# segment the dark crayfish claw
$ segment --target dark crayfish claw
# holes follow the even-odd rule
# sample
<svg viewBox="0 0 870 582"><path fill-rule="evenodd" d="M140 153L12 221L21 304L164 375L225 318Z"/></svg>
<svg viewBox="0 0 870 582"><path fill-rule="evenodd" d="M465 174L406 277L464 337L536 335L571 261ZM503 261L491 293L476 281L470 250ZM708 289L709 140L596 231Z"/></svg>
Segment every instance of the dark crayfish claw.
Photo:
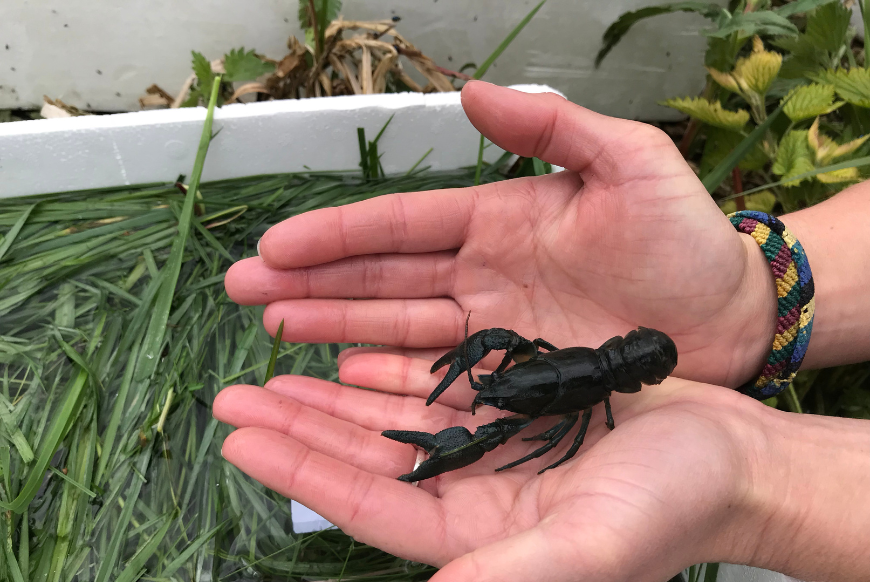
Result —
<svg viewBox="0 0 870 582"><path fill-rule="evenodd" d="M464 427L451 427L434 434L415 431L389 430L381 432L383 436L404 443L413 444L422 448L429 454L429 458L421 463L415 470L398 478L400 481L411 482L423 480L470 465L482 458L486 452L491 451L530 424L532 419L520 415L500 419L477 428L474 434Z"/></svg>
<svg viewBox="0 0 870 582"><path fill-rule="evenodd" d="M519 362L527 360L537 354L538 349L535 343L523 337L511 330L500 328L492 328L480 331L466 337L464 341L433 364L430 374L449 364L450 366L446 375L427 399L426 406L430 405L462 374L469 370L477 364L493 350L506 350L505 356L497 371L503 371L512 360Z"/></svg>

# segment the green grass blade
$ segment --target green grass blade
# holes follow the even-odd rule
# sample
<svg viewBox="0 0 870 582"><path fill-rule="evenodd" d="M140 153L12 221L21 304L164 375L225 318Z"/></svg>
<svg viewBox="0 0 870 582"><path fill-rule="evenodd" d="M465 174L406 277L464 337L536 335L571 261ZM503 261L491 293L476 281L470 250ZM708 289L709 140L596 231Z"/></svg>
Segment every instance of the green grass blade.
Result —
<svg viewBox="0 0 870 582"><path fill-rule="evenodd" d="M496 49L475 72L471 77L480 80L494 62L508 47L544 4L547 0L541 0L523 19L509 34Z"/></svg>
<svg viewBox="0 0 870 582"><path fill-rule="evenodd" d="M53 421L48 433L40 443L36 462L18 496L10 504L0 502L0 508L12 511L16 513L21 513L33 499L42 484L45 472L68 429L74 413L78 406L79 400L88 377L87 372L82 368L70 387L66 392L64 401Z"/></svg>
<svg viewBox="0 0 870 582"><path fill-rule="evenodd" d="M282 319L279 325L274 341L264 380L264 386L273 377L280 346L284 325L284 319Z"/></svg>
<svg viewBox="0 0 870 582"><path fill-rule="evenodd" d="M783 109L784 102L777 109L772 112L764 122L759 125L730 152L702 181L707 191L713 193L737 165L764 136Z"/></svg>
<svg viewBox="0 0 870 582"><path fill-rule="evenodd" d="M173 242L169 258L164 268L168 270L168 275L158 295L146 337L142 347L136 371L135 379L141 381L151 376L158 365L160 352L166 332L166 327L180 272L185 247L190 229L196 193L198 189L210 140L214 113L221 78L219 74L214 80L200 142L178 227L178 232Z"/></svg>
<svg viewBox="0 0 870 582"><path fill-rule="evenodd" d="M719 567L719 563L708 563L706 567L706 571L704 579L704 582L716 582L718 574Z"/></svg>
<svg viewBox="0 0 870 582"><path fill-rule="evenodd" d="M100 564L94 582L108 582L120 556L122 543L127 542L127 528L132 517L133 511L144 481L139 476L134 474L132 481L127 489L126 500L120 516L112 526L112 536L107 546L101 551ZM136 469L139 474L144 473L150 461L151 455L150 449L142 454Z"/></svg>
<svg viewBox="0 0 870 582"><path fill-rule="evenodd" d="M360 152L360 166L362 170L363 177L367 179L370 177L370 172L369 167L367 145L366 146L365 132L364 128L357 128L357 133Z"/></svg>
<svg viewBox="0 0 870 582"><path fill-rule="evenodd" d="M169 529L174 523L174 516L171 514L166 517L166 521L160 529L148 539L148 541L135 553L119 576L115 580L115 582L133 582L141 577L144 571L145 564L157 550L167 533ZM134 503L131 499L130 504Z"/></svg>
<svg viewBox="0 0 870 582"><path fill-rule="evenodd" d="M752 194L794 181L813 177L817 175L838 170L870 165L870 156L866 156L819 168L791 177L773 182L747 190L741 193L716 200L722 202L746 195Z"/></svg>
<svg viewBox="0 0 870 582"><path fill-rule="evenodd" d="M96 493L95 493L89 489L83 484L73 479L73 478L59 470L54 467L50 466L49 470L65 481L66 481L87 495L92 498L96 498Z"/></svg>
<svg viewBox="0 0 870 582"><path fill-rule="evenodd" d="M474 185L476 186L480 185L483 162L484 143L485 139L483 134L481 134L480 137L478 155L475 173L474 181Z"/></svg>
<svg viewBox="0 0 870 582"><path fill-rule="evenodd" d="M223 527L227 524L225 522L218 525L209 531L202 533L194 539L186 549L179 554L177 558L167 564L161 573L163 579L167 579L172 577L178 569L184 565L193 555Z"/></svg>
<svg viewBox="0 0 870 582"><path fill-rule="evenodd" d="M9 439L18 451L22 461L28 465L34 458L33 450L19 427L14 421L8 407L7 401L4 396L0 393L0 427L5 427Z"/></svg>
<svg viewBox="0 0 870 582"><path fill-rule="evenodd" d="M33 204L26 209L7 233L3 240L2 244L0 244L0 261L9 249L26 222L31 213L37 204Z"/></svg>

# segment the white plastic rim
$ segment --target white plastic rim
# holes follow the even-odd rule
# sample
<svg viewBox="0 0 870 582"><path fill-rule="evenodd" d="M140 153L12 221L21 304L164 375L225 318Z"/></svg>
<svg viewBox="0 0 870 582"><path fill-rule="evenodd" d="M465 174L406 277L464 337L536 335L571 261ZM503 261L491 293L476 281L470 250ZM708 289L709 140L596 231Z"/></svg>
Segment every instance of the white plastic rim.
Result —
<svg viewBox="0 0 870 582"><path fill-rule="evenodd" d="M412 93L349 96L227 105L215 111L214 132L219 132L210 145L202 180L206 181L286 172L358 170L360 155L357 128L364 128L367 140L372 140L392 117L377 146L386 174L405 173L432 148L421 165L436 170L451 170L476 164L480 136L467 119L461 106L459 92L426 94ZM0 125L0 197L19 196L161 182L167 183L191 172L206 112L204 107L6 123ZM512 88L531 93L558 91L541 85L519 85ZM504 152L491 145L485 149L485 160L492 161Z"/></svg>

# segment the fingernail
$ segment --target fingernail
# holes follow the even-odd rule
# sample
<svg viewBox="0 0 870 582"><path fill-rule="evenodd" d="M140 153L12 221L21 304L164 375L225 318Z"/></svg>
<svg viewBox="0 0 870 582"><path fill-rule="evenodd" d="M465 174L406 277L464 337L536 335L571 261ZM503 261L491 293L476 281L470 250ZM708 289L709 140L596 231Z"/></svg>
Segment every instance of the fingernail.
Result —
<svg viewBox="0 0 870 582"><path fill-rule="evenodd" d="M256 248L257 252L257 255L260 256L260 244L261 240L259 240L258 239Z"/></svg>

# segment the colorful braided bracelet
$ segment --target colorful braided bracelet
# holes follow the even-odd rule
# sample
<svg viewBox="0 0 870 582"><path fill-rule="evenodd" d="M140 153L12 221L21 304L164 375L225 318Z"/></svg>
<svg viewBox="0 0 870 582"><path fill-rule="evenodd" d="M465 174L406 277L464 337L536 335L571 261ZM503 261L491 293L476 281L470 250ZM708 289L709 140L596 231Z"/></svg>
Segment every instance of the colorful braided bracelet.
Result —
<svg viewBox="0 0 870 582"><path fill-rule="evenodd" d="M772 269L775 279L778 297L778 313L777 326L772 352L758 379L747 383L739 388L741 392L757 399L766 399L778 394L787 388L794 378L805 356L811 335L815 304L814 297L814 283L806 254L801 245L777 218L762 212L745 210L728 215L730 221L738 231L752 236L761 247Z"/></svg>

